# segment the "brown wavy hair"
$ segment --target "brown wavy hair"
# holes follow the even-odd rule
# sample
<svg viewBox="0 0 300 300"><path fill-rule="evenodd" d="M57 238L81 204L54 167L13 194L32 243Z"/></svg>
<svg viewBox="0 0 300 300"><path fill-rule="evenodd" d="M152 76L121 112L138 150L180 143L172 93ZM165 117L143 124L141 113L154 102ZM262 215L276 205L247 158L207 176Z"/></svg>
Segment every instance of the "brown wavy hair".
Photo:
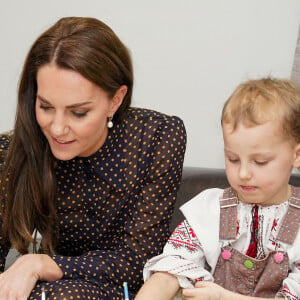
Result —
<svg viewBox="0 0 300 300"><path fill-rule="evenodd" d="M24 254L28 252L29 243L34 241L32 237L32 233L35 227L43 236L42 244L43 252L51 254L55 253L55 247L58 237L58 227L55 205L56 187L55 166L56 160L52 154L49 145L36 120L35 107L37 87L36 77L38 69L46 64L54 63L60 68L76 71L86 78L106 91L111 99L120 86L126 85L128 90L119 109L114 115L114 119L121 119L131 103L131 99L133 83L133 74L131 58L128 50L112 30L106 24L94 18L71 17L61 19L39 36L32 46L25 61L19 84L17 109L14 129L9 148L5 156L5 163L1 181L1 187L4 210L2 214L2 233L5 241L15 247L20 253Z"/></svg>

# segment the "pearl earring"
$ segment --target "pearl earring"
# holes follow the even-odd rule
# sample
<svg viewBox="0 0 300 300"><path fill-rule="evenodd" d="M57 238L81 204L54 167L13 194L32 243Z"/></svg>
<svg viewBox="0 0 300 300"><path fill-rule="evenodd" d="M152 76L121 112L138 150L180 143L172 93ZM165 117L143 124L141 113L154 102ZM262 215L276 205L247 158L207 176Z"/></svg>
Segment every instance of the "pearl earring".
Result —
<svg viewBox="0 0 300 300"><path fill-rule="evenodd" d="M112 123L113 116L109 117L108 118L107 127L110 128L114 127L113 126L113 121Z"/></svg>

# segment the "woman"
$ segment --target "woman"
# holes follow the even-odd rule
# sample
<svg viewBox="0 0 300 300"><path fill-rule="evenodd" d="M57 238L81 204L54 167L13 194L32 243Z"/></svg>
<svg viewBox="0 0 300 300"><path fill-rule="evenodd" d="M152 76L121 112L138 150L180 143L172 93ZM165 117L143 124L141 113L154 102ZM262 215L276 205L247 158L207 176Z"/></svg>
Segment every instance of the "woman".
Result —
<svg viewBox="0 0 300 300"><path fill-rule="evenodd" d="M12 134L2 135L0 147L3 160L1 185L2 197L2 223L0 261L3 272L0 276L0 299L40 299L43 289L49 299L119 299L123 297L123 282L128 282L131 297L142 284L142 268L148 258L159 253L169 234L168 227L180 181L186 141L184 125L180 119L145 109L130 108L133 80L132 63L127 49L111 29L99 20L92 18L69 17L61 19L38 38L30 50L26 59L20 81L15 127Z"/></svg>

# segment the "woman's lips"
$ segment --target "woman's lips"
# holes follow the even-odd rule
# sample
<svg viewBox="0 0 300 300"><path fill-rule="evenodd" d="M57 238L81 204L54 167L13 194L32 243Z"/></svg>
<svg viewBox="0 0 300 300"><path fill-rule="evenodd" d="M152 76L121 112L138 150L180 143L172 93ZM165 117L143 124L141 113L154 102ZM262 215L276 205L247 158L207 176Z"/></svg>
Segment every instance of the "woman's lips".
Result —
<svg viewBox="0 0 300 300"><path fill-rule="evenodd" d="M53 138L53 139L56 144L63 145L68 145L74 142L74 140L69 141L59 140L60 139Z"/></svg>

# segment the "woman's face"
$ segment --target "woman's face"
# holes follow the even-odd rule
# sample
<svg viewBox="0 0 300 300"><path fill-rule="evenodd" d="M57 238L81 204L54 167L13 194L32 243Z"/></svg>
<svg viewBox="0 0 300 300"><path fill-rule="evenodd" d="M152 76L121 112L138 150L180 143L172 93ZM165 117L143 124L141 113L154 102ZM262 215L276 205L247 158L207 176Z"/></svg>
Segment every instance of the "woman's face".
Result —
<svg viewBox="0 0 300 300"><path fill-rule="evenodd" d="M76 72L69 70L59 68L54 64L46 64L39 69L37 73L36 119L41 129L48 141L53 154L58 160L68 160L77 156L86 157L94 153L103 145L108 133L107 122L107 118L113 115L123 100L123 94L118 93L121 87L111 100L105 91Z"/></svg>

